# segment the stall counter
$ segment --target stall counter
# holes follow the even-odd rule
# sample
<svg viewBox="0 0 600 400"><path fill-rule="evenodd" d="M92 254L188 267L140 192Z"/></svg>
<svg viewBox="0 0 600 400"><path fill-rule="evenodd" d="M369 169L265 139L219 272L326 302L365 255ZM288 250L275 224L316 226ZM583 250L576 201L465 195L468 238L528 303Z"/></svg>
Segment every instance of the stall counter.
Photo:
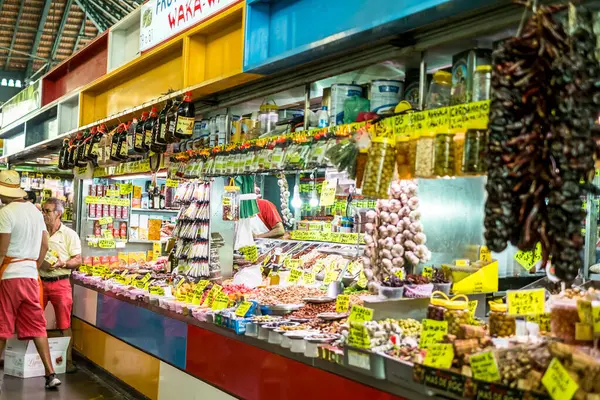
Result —
<svg viewBox="0 0 600 400"><path fill-rule="evenodd" d="M75 350L83 356L150 399L228 399L232 398L255 399L327 399L331 398L388 400L397 399L424 399L434 395L430 390L407 379L405 387L354 372L337 364L321 359L314 359L292 353L287 349L250 337L237 335L232 331L151 305L135 301L74 281L73 333Z"/></svg>

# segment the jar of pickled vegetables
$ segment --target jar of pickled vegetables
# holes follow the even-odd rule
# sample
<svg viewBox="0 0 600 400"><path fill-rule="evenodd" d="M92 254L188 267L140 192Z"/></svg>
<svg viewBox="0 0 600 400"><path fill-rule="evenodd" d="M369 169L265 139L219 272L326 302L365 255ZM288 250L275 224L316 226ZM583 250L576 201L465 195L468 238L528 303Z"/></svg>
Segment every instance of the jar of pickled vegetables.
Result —
<svg viewBox="0 0 600 400"><path fill-rule="evenodd" d="M484 174L486 169L485 164L485 150L487 146L487 131L483 130L477 130L473 129L467 131L464 144L463 169L463 174Z"/></svg>
<svg viewBox="0 0 600 400"><path fill-rule="evenodd" d="M411 174L414 178L416 176L415 169L416 164L417 146L420 136L420 132L416 131L412 131L410 135L409 140L409 163L411 170Z"/></svg>
<svg viewBox="0 0 600 400"><path fill-rule="evenodd" d="M363 183L364 176L366 165L368 158L368 149L360 149L357 155L356 164L356 179L355 177L356 184L356 188L361 188Z"/></svg>
<svg viewBox="0 0 600 400"><path fill-rule="evenodd" d="M454 135L454 153L455 151L454 158L455 162L454 163L454 174L457 176L463 175L463 160L465 141L465 132L459 132Z"/></svg>
<svg viewBox="0 0 600 400"><path fill-rule="evenodd" d="M476 67L473 78L473 87L472 100L476 102L490 99L491 78L492 66L490 65L481 65Z"/></svg>
<svg viewBox="0 0 600 400"><path fill-rule="evenodd" d="M432 109L449 106L450 102L452 82L452 74L444 71L438 71L434 73L432 82L429 88L426 101L426 109Z"/></svg>
<svg viewBox="0 0 600 400"><path fill-rule="evenodd" d="M452 335L458 335L461 329L461 325L465 324L469 324L471 317L468 308L468 298L464 295L457 295L445 303L446 310L444 314L444 320L448 322L448 333Z"/></svg>
<svg viewBox="0 0 600 400"><path fill-rule="evenodd" d="M455 135L448 132L438 133L435 135L434 166L434 174L438 176L450 176L454 175L455 163L455 152L454 137Z"/></svg>
<svg viewBox="0 0 600 400"><path fill-rule="evenodd" d="M446 306L449 300L445 293L438 291L432 293L430 300L430 303L427 310L427 319L430 319L438 321L444 321L444 315L446 310Z"/></svg>
<svg viewBox="0 0 600 400"><path fill-rule="evenodd" d="M435 133L422 133L417 142L416 148L415 171L415 176L423 178L430 178L434 176L434 166L435 144Z"/></svg>
<svg viewBox="0 0 600 400"><path fill-rule="evenodd" d="M404 136L396 139L396 146L395 150L396 158L396 164L398 176L398 179L413 179L413 167L411 167L410 158L410 145L411 145L409 136Z"/></svg>
<svg viewBox="0 0 600 400"><path fill-rule="evenodd" d="M368 152L368 158L365 169L362 193L364 196L374 198L387 198L387 194L388 188L393 178L395 166L395 151L393 138L376 137L373 140L370 148Z"/></svg>
<svg viewBox="0 0 600 400"><path fill-rule="evenodd" d="M516 331L516 316L507 314L507 305L489 302L491 311L489 317L489 326L490 334L494 337L509 337L515 335Z"/></svg>

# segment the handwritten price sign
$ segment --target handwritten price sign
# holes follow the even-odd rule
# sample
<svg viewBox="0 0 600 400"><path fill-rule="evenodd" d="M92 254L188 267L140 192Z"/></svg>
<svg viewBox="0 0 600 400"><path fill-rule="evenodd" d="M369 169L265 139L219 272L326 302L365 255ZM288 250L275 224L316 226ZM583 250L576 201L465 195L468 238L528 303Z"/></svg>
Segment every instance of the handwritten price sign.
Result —
<svg viewBox="0 0 600 400"><path fill-rule="evenodd" d="M541 288L542 289L537 289L517 291L508 291L507 293L508 315L519 315L542 314L545 310L545 289Z"/></svg>

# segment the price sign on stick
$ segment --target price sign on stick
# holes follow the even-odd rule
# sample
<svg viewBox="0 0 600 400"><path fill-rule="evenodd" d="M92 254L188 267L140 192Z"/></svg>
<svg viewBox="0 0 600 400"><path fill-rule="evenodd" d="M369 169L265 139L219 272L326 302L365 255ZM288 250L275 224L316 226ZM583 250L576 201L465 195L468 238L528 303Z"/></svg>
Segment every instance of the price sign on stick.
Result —
<svg viewBox="0 0 600 400"><path fill-rule="evenodd" d="M419 348L425 349L434 344L439 343L448 332L448 321L439 321L428 319L424 319L422 323L422 328L420 341Z"/></svg>
<svg viewBox="0 0 600 400"><path fill-rule="evenodd" d="M236 309L235 314L240 317L244 317L250 309L252 305L252 303L251 302L243 301Z"/></svg>
<svg viewBox="0 0 600 400"><path fill-rule="evenodd" d="M448 369L451 367L454 356L453 344L433 344L428 347L426 355L423 364L431 367L438 368Z"/></svg>
<svg viewBox="0 0 600 400"><path fill-rule="evenodd" d="M370 337L367 328L361 323L352 323L350 327L348 338L348 345L359 348L371 348Z"/></svg>
<svg viewBox="0 0 600 400"><path fill-rule="evenodd" d="M508 315L519 315L540 314L545 312L545 289L543 288L538 289L515 291L508 291L507 295Z"/></svg>
<svg viewBox="0 0 600 400"><path fill-rule="evenodd" d="M488 382L495 382L500 380L500 376L496 360L493 353L490 351L479 353L480 354L471 355L469 359L470 359L471 368L473 373L473 377L480 380Z"/></svg>
<svg viewBox="0 0 600 400"><path fill-rule="evenodd" d="M302 276L303 274L301 270L293 268L290 272L290 274L288 280L289 283L297 283Z"/></svg>
<svg viewBox="0 0 600 400"><path fill-rule="evenodd" d="M568 372L563 366L558 359L554 358L551 362L542 379L542 383L546 388L553 400L571 400L579 387L577 383L572 379Z"/></svg>
<svg viewBox="0 0 600 400"><path fill-rule="evenodd" d="M303 275L303 281L305 285L307 285L315 283L316 279L316 274L308 272L304 272Z"/></svg>
<svg viewBox="0 0 600 400"><path fill-rule="evenodd" d="M348 295L338 295L336 301L336 312L340 313L344 313L348 312L349 306L350 296Z"/></svg>
<svg viewBox="0 0 600 400"><path fill-rule="evenodd" d="M368 308L356 305L353 305L351 311L349 318L349 321L360 322L371 321L373 317L373 313L374 313L373 309Z"/></svg>

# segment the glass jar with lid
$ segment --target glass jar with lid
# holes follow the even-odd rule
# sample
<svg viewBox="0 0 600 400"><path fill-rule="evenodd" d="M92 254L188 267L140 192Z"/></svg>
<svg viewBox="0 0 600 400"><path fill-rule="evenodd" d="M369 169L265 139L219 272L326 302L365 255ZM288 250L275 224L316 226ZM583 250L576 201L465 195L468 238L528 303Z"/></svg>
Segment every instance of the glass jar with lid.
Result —
<svg viewBox="0 0 600 400"><path fill-rule="evenodd" d="M447 131L445 132L440 132L435 135L434 166L434 174L438 176L453 176L455 168L455 151L454 134Z"/></svg>
<svg viewBox="0 0 600 400"><path fill-rule="evenodd" d="M473 88L472 99L474 102L486 100L490 99L491 78L492 66L490 65L481 65L476 67L475 72L473 78Z"/></svg>
<svg viewBox="0 0 600 400"><path fill-rule="evenodd" d="M452 335L459 335L461 330L461 326L465 324L469 324L471 317L468 308L468 298L464 295L461 294L454 297L445 303L446 310L444 314L444 320L448 322L448 333Z"/></svg>
<svg viewBox="0 0 600 400"><path fill-rule="evenodd" d="M516 317L512 315L507 314L507 304L502 304L490 302L490 307L489 324L490 334L494 337L509 337L515 335L516 331Z"/></svg>
<svg viewBox="0 0 600 400"><path fill-rule="evenodd" d="M427 96L426 109L432 109L449 106L451 93L452 81L452 77L451 73L444 71L436 71L434 74Z"/></svg>
<svg viewBox="0 0 600 400"><path fill-rule="evenodd" d="M449 300L445 293L438 291L434 291L431 296L429 305L427 311L427 319L439 321L444 321L444 316L446 311L446 307Z"/></svg>
<svg viewBox="0 0 600 400"><path fill-rule="evenodd" d="M466 134L464 144L463 167L463 173L471 175L481 174L485 173L486 168L485 165L485 150L487 146L487 131L485 130L469 129Z"/></svg>
<svg viewBox="0 0 600 400"><path fill-rule="evenodd" d="M422 178L430 178L434 176L435 133L432 132L421 133L418 139L416 147L415 172L415 176Z"/></svg>

